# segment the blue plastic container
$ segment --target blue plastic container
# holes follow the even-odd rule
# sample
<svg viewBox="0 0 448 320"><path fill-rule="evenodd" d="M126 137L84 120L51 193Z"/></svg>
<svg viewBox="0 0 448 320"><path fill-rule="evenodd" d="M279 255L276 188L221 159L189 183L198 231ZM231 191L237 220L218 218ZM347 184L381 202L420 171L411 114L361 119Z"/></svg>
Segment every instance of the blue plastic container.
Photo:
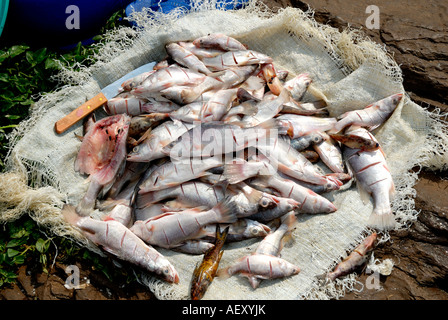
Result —
<svg viewBox="0 0 448 320"><path fill-rule="evenodd" d="M126 8L126 15L129 17L134 11L139 12L144 8L149 8L153 11L168 13L176 8L181 8L187 11L191 9L191 0L136 0L128 5ZM234 1L228 0L222 0L217 2L216 7L220 9L229 10L240 9L249 0L239 0L235 3Z"/></svg>
<svg viewBox="0 0 448 320"><path fill-rule="evenodd" d="M8 11L9 4L9 0L0 0L0 37L3 31L6 20L7 15Z"/></svg>
<svg viewBox="0 0 448 320"><path fill-rule="evenodd" d="M92 42L91 38L96 35L113 13L120 9L124 9L132 0L18 0L11 0L9 6L8 18L5 27L5 32L7 32L9 38L13 38L18 41L22 40L34 42L42 46L54 46L59 47L64 46L75 45L80 41L85 43ZM79 21L79 28L73 27L77 25Z"/></svg>

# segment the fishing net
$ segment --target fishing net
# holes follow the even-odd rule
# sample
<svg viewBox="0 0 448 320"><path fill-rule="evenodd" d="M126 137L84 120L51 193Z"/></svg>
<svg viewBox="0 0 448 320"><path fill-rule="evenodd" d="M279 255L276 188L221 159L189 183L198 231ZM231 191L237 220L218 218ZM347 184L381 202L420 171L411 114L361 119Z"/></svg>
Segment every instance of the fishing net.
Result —
<svg viewBox="0 0 448 320"><path fill-rule="evenodd" d="M233 36L254 50L270 55L279 67L290 71L291 75L307 72L311 75L315 88L320 89L328 99L330 116L337 116L346 111L360 108L394 93L404 92L401 70L384 48L373 42L358 31L348 29L341 32L329 26L317 23L313 18L312 11L305 12L292 8L282 9L275 13L256 1L248 1L241 10L216 9L216 1L192 1L192 8L188 11L177 9L165 14L148 10L135 14L131 17L138 27L133 28L125 27L109 32L99 47L94 64L88 67L80 65L75 69L63 68L57 77L63 85L55 92L43 95L32 107L30 117L21 123L10 136L10 151L6 159L7 171L0 176L0 222L9 222L27 213L40 224L48 228L57 236L70 238L100 254L101 250L84 238L79 231L66 223L61 216L61 209L64 203L77 204L87 189L86 179L74 171L74 161L81 143L74 135L83 133L79 124L59 136L53 130L55 122L98 93L100 89L144 63L161 60L165 57L164 44L175 41L191 40L209 33L218 32ZM299 223L293 234L293 241L282 250L281 257L301 267L299 275L283 279L263 281L255 291L244 277L234 276L226 280L216 278L203 299L321 299L336 298L357 284L353 275L323 286L316 277L329 271L371 231L365 226L372 209L372 203L364 205L354 184L346 190L325 194L339 210L330 214L298 215ZM398 222L398 228L408 228L418 215L414 205L415 190L413 186L418 178L415 168L444 169L447 162L447 133L441 115L436 112L431 113L413 102L406 95L390 119L374 134L382 145L396 186L396 193L392 206ZM179 272L180 282L175 286L146 273L138 272L139 278L159 299L188 299L189 285L194 267L202 259L202 255L190 255L160 249ZM226 267L237 259L254 251L259 240L247 240L227 245L219 267ZM98 110L98 118L106 115ZM387 241L387 234L382 234L383 241Z"/></svg>

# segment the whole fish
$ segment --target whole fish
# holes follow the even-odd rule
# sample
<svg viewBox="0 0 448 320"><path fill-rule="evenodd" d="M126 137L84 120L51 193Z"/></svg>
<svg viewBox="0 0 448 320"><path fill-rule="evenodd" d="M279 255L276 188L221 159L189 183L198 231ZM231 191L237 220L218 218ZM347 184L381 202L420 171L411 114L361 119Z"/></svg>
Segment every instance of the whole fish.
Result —
<svg viewBox="0 0 448 320"><path fill-rule="evenodd" d="M247 179L251 178L248 182L249 185L253 185L259 188L271 188L278 191L281 197L289 198L297 201L300 205L296 208L298 212L311 214L320 213L330 213L337 210L331 201L309 189L295 182L295 179L283 177L279 171L278 173L271 164L262 157L258 157L250 161L233 164L229 164L226 166L235 166L235 168L231 170L236 175L242 175ZM331 181L327 187L330 191L334 185ZM259 165L261 161L263 164Z"/></svg>
<svg viewBox="0 0 448 320"><path fill-rule="evenodd" d="M222 188L211 184L195 180L187 182L172 187L140 194L137 200L137 208L142 208L167 199L176 199L184 203L186 203L192 206L198 207L198 206L211 208L224 198L225 194Z"/></svg>
<svg viewBox="0 0 448 320"><path fill-rule="evenodd" d="M196 239L207 235L203 228L208 224L223 223L231 223L236 221L232 202L227 199L225 199L209 210L202 211L201 208L188 209L178 212L168 212L144 221L136 221L130 230L133 232L147 243L165 248L172 248L181 245L185 240Z"/></svg>
<svg viewBox="0 0 448 320"><path fill-rule="evenodd" d="M390 172L388 168L386 160L381 148L374 151L363 151L356 149L345 148L343 154L351 169L356 180L360 196L364 203L368 202L371 196L373 200L373 210L368 221L368 225L372 227L381 230L394 229L396 222L392 212L390 203L395 191L394 183ZM352 126L348 132L352 134L371 139L377 142L374 136L365 128Z"/></svg>
<svg viewBox="0 0 448 320"><path fill-rule="evenodd" d="M180 161L169 161L162 165L151 173L140 185L140 194L155 190L159 190L181 184L208 174L207 170L223 165L222 159L217 157L210 157L212 158L196 159L184 159Z"/></svg>
<svg viewBox="0 0 448 320"><path fill-rule="evenodd" d="M205 58L210 58L214 57L223 53L223 50L220 49L206 48L197 47L193 42L189 42L181 41L177 43L192 53L200 59Z"/></svg>
<svg viewBox="0 0 448 320"><path fill-rule="evenodd" d="M325 118L299 115L295 114L283 114L276 118L279 129L279 133L284 135L288 135L291 139L295 139L308 134L318 132L324 132L329 130L333 128L337 121L335 118Z"/></svg>
<svg viewBox="0 0 448 320"><path fill-rule="evenodd" d="M199 58L190 51L184 47L176 43L170 43L165 46L166 50L173 60L177 62L177 63L194 71L202 73L207 75L211 73L211 72L204 64Z"/></svg>
<svg viewBox="0 0 448 320"><path fill-rule="evenodd" d="M132 151L127 154L127 161L140 162L147 162L165 157L166 154L162 152L163 148L172 142L175 141L194 126L193 124L179 121L165 121L153 129L146 139L138 145L134 147Z"/></svg>
<svg viewBox="0 0 448 320"><path fill-rule="evenodd" d="M117 221L113 220L102 221L94 219L88 216L84 217L78 216L73 206L65 205L62 210L62 213L67 222L79 228L86 237L93 242L109 253L121 259L134 264L152 273L156 273L168 282L175 283L179 283L179 277L177 272L171 263L162 255L152 247L146 244L138 237L121 223Z"/></svg>
<svg viewBox="0 0 448 320"><path fill-rule="evenodd" d="M339 180L332 176L322 174L315 166L298 151L291 147L287 140L279 138L276 143L264 144L266 145L260 144L256 147L263 153L258 156L262 157L281 172L296 179L311 183L320 185L323 184L333 184L336 191L342 184Z"/></svg>
<svg viewBox="0 0 448 320"><path fill-rule="evenodd" d="M366 238L352 251L348 257L347 257L335 267L333 271L327 274L327 278L332 281L333 281L337 278L344 276L353 272L367 261L367 254L374 248L375 242L377 238L377 233L374 232Z"/></svg>
<svg viewBox="0 0 448 320"><path fill-rule="evenodd" d="M284 259L270 255L260 254L252 254L243 257L234 262L231 266L218 270L218 276L224 278L239 274L251 280L252 278L263 279L273 279L286 277L298 274L300 272L300 268Z"/></svg>
<svg viewBox="0 0 448 320"><path fill-rule="evenodd" d="M142 73L132 78L125 81L121 84L121 91L130 91L134 88L139 85L150 75L156 71L154 70L151 71Z"/></svg>
<svg viewBox="0 0 448 320"><path fill-rule="evenodd" d="M196 126L181 135L178 139L163 147L163 153L170 156L173 159L179 159L193 157L211 157L241 151L249 147L254 147L266 139L272 133L276 133L274 121L267 121L253 128L243 128L240 126L232 123L214 122L206 122Z"/></svg>
<svg viewBox="0 0 448 320"><path fill-rule="evenodd" d="M207 289L211 284L216 274L221 259L224 252L222 249L224 245L228 233L229 227L226 227L223 232L220 231L219 224L216 227L216 237L215 241L214 246L205 253L201 263L194 268L193 275L191 282L190 294L191 300L200 300L204 295Z"/></svg>
<svg viewBox="0 0 448 320"><path fill-rule="evenodd" d="M193 42L194 45L199 48L205 48L218 49L226 51L230 51L247 50L246 46L234 38L233 38L221 33L214 33L195 39Z"/></svg>
<svg viewBox="0 0 448 320"><path fill-rule="evenodd" d="M114 181L119 171L124 167L126 156L126 142L130 121L130 117L126 115L118 115L104 118L96 122L94 126L90 129L84 137L75 162L75 170L81 174L88 174L90 182L87 192L77 206L76 211L81 215L85 215L90 214L95 205L98 194L105 187L110 187Z"/></svg>
<svg viewBox="0 0 448 320"><path fill-rule="evenodd" d="M391 115L398 105L402 99L403 95L402 93L398 93L387 97L371 104L360 110L355 110L347 112L338 117L339 120L331 131L331 133L335 133L339 132L344 128L351 125L356 125L366 127L371 131L375 129L385 122Z"/></svg>
<svg viewBox="0 0 448 320"><path fill-rule="evenodd" d="M158 99L152 98L145 99L136 97L132 95L128 94L125 96L119 95L109 100L108 101L103 108L108 115L127 114L131 116L134 116L156 112L166 113L179 108L179 106L168 100L159 97Z"/></svg>
<svg viewBox="0 0 448 320"><path fill-rule="evenodd" d="M200 83L194 86L172 86L160 91L160 95L178 104L187 104L196 101L200 101L202 95L208 91L231 88L245 81L258 67L258 65L249 65L245 66L228 68L219 72L215 72L207 77Z"/></svg>
<svg viewBox="0 0 448 320"><path fill-rule="evenodd" d="M140 98L156 97L160 96L160 91L175 86L189 86L196 85L204 81L207 75L176 65L171 65L171 66L157 70L146 78L141 84L132 89L131 94Z"/></svg>
<svg viewBox="0 0 448 320"><path fill-rule="evenodd" d="M203 58L202 60L207 68L213 71L218 71L233 67L243 66L250 65L255 65L274 62L272 58L266 55L256 51L252 50L242 50L240 51L232 51L226 52L218 56L211 58Z"/></svg>
<svg viewBox="0 0 448 320"><path fill-rule="evenodd" d="M373 151L377 150L380 146L379 143L369 138L366 138L361 136L350 134L330 134L329 136L333 139L340 142L344 145L350 148L355 149L359 149L362 151Z"/></svg>

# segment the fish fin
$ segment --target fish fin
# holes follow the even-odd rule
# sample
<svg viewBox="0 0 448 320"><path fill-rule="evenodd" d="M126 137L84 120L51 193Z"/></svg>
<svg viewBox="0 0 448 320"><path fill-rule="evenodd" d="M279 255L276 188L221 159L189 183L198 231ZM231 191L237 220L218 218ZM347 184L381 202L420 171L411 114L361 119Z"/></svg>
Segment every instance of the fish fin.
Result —
<svg viewBox="0 0 448 320"><path fill-rule="evenodd" d="M390 230L395 228L396 224L396 222L395 217L390 208L386 209L379 209L375 208L372 212L367 222L368 226L381 231L386 230Z"/></svg>
<svg viewBox="0 0 448 320"><path fill-rule="evenodd" d="M252 275L245 275L248 279L249 282L253 289L259 288L258 287L261 282L263 280Z"/></svg>
<svg viewBox="0 0 448 320"><path fill-rule="evenodd" d="M221 232L219 224L217 224L216 229L216 242L218 241L225 242L226 239L229 231L230 226L228 226Z"/></svg>
<svg viewBox="0 0 448 320"><path fill-rule="evenodd" d="M359 181L357 181L357 188L362 201L365 206L368 202L369 203L371 197L370 196L370 195L365 189Z"/></svg>
<svg viewBox="0 0 448 320"><path fill-rule="evenodd" d="M258 174L258 168L255 169L253 166L248 165L247 161L242 160L245 162L227 163L226 165L225 163L223 177L231 184L235 184L243 181Z"/></svg>
<svg viewBox="0 0 448 320"><path fill-rule="evenodd" d="M216 276L217 277L218 277L225 280L226 279L230 278L231 276L228 271L230 267L225 267L227 268L222 268L218 270L217 269Z"/></svg>
<svg viewBox="0 0 448 320"><path fill-rule="evenodd" d="M327 98L323 92L319 89L312 83L311 82L307 89L308 94L309 93L316 98L323 101L325 104L326 107L329 103L329 102Z"/></svg>
<svg viewBox="0 0 448 320"><path fill-rule="evenodd" d="M76 209L75 206L64 204L64 205L61 212L65 220L69 223L73 225L77 225L77 223L81 217L76 213Z"/></svg>
<svg viewBox="0 0 448 320"><path fill-rule="evenodd" d="M229 196L225 198L225 199L221 201L210 210L212 210L217 214L219 223L232 223L236 221L237 220L236 213L236 205L234 201L232 201L232 197Z"/></svg>
<svg viewBox="0 0 448 320"><path fill-rule="evenodd" d="M83 141L83 138L85 138L81 135L79 135L75 133L76 134L74 134L76 138L80 141Z"/></svg>

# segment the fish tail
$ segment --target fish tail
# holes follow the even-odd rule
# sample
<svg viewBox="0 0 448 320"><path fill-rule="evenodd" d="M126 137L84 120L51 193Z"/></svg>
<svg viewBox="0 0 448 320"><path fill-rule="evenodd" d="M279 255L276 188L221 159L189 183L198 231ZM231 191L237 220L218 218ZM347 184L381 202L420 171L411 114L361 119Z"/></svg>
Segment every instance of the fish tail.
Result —
<svg viewBox="0 0 448 320"><path fill-rule="evenodd" d="M216 243L224 243L226 240L229 230L230 227L228 226L221 232L219 224L217 224L216 229Z"/></svg>
<svg viewBox="0 0 448 320"><path fill-rule="evenodd" d="M226 268L219 269L216 274L216 277L220 277L219 278L224 280L230 278L231 276L231 274L229 272L230 267L226 267Z"/></svg>
<svg viewBox="0 0 448 320"><path fill-rule="evenodd" d="M237 220L236 213L236 206L235 202L233 202L231 197L227 197L212 208L212 210L216 213L217 217L217 222L222 223L232 223L236 221Z"/></svg>
<svg viewBox="0 0 448 320"><path fill-rule="evenodd" d="M229 163L225 165L223 174L225 179L231 184L235 184L240 182L246 179L258 175L259 168L254 166L250 166L246 161L242 163Z"/></svg>
<svg viewBox="0 0 448 320"><path fill-rule="evenodd" d="M395 228L396 224L395 216L393 215L392 211L389 206L389 208L383 209L384 208L379 209L375 208L371 214L368 220L368 225L373 228L381 231L386 230L390 230Z"/></svg>

